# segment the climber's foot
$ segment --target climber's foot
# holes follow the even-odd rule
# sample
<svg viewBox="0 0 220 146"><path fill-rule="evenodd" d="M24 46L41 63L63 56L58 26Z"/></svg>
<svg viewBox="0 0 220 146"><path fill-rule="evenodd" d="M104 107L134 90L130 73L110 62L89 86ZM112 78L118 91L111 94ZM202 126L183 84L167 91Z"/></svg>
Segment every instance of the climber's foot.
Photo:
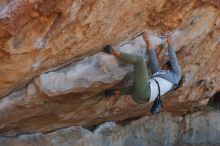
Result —
<svg viewBox="0 0 220 146"><path fill-rule="evenodd" d="M110 90L105 90L105 95L106 97L115 96L119 96L120 95L120 91L113 89L108 89Z"/></svg>
<svg viewBox="0 0 220 146"><path fill-rule="evenodd" d="M114 50L114 48L110 45L108 45L103 48L103 52L107 53L108 54L112 54Z"/></svg>
<svg viewBox="0 0 220 146"><path fill-rule="evenodd" d="M157 113L158 113L162 110L161 109L163 106L162 100L160 98L156 98L150 111L152 114Z"/></svg>
<svg viewBox="0 0 220 146"><path fill-rule="evenodd" d="M115 93L115 90L113 89L108 89L110 90L105 90L105 96L108 97L115 95L114 91Z"/></svg>

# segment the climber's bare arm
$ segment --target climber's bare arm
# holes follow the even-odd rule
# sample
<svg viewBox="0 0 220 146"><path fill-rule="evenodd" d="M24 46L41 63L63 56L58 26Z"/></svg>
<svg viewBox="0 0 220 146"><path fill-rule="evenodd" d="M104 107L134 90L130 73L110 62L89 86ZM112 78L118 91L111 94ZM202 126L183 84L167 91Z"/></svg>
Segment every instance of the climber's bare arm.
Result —
<svg viewBox="0 0 220 146"><path fill-rule="evenodd" d="M157 73L160 69L159 65L155 51L154 47L152 43L149 38L149 34L146 32L143 33L143 38L147 45L147 50L149 57L150 61L150 65L152 73L153 75L156 71Z"/></svg>

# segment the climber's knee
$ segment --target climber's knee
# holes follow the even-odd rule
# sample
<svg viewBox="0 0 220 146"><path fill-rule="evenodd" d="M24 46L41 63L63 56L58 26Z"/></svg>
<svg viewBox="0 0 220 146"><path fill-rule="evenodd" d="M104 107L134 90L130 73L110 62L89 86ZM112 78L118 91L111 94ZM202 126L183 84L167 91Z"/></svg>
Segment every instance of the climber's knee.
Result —
<svg viewBox="0 0 220 146"><path fill-rule="evenodd" d="M141 64L145 62L142 56L135 56L136 62L136 64Z"/></svg>
<svg viewBox="0 0 220 146"><path fill-rule="evenodd" d="M143 91L137 90L135 91L134 89L132 93L132 98L136 103L143 104L148 102L150 98L150 89L149 88L145 88Z"/></svg>
<svg viewBox="0 0 220 146"><path fill-rule="evenodd" d="M144 104L148 102L149 100L149 98L147 97L142 97L134 96L133 94L132 98L136 103L140 104Z"/></svg>

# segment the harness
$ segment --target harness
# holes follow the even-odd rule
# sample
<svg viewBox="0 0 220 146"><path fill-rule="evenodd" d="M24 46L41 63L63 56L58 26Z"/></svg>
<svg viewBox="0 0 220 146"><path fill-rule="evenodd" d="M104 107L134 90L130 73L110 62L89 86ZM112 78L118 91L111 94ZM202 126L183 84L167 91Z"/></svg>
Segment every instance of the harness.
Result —
<svg viewBox="0 0 220 146"><path fill-rule="evenodd" d="M161 89L158 81L157 80L152 78L152 80L154 80L157 85L158 89L158 94L155 100L154 101L150 111L152 113L159 113L161 109L162 107L163 109L163 103L161 99L160 100L161 93ZM179 85L180 84L176 85L178 84L173 84L172 88L169 90L169 92L174 90L177 89L178 89ZM181 80L184 80L182 78L184 77L182 77Z"/></svg>

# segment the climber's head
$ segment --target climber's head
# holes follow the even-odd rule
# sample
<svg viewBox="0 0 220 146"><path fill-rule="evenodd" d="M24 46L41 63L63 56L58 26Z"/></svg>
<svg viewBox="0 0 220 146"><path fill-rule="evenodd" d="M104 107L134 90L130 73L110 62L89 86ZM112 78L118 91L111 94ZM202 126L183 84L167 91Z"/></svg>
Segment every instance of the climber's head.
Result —
<svg viewBox="0 0 220 146"><path fill-rule="evenodd" d="M171 66L170 61L169 61L163 65L162 70L171 70L172 69Z"/></svg>

